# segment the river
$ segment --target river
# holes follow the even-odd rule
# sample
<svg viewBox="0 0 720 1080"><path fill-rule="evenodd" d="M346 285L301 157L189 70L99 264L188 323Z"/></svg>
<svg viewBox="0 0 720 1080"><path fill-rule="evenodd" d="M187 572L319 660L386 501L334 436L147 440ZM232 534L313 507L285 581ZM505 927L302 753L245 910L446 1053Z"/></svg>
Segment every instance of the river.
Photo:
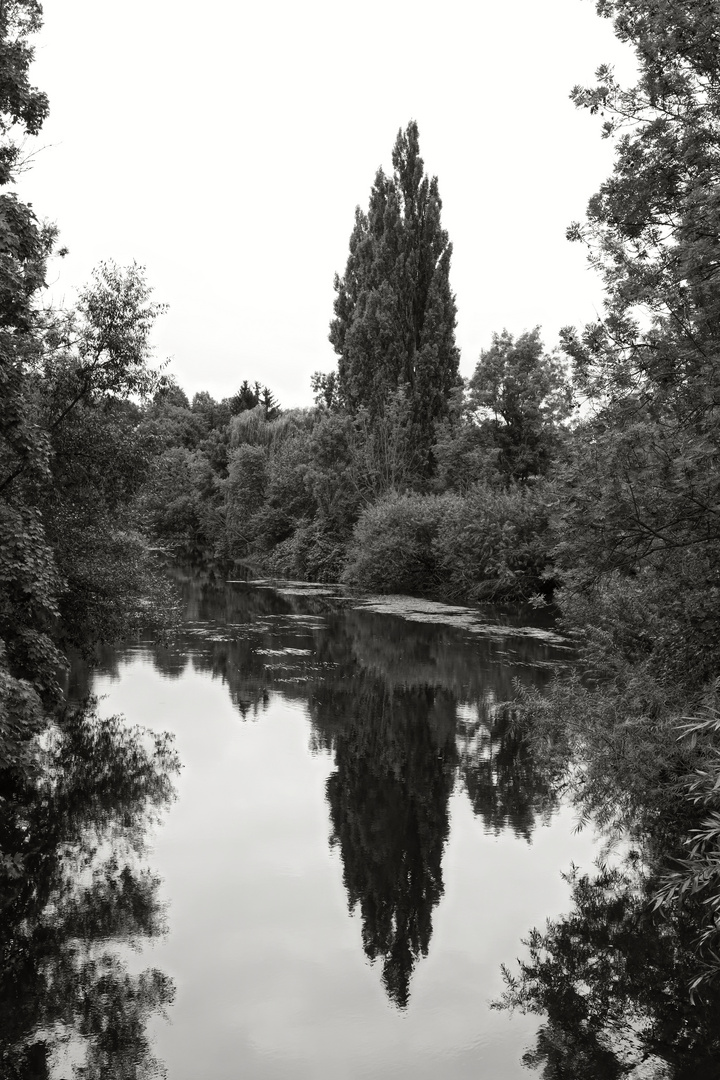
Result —
<svg viewBox="0 0 720 1080"><path fill-rule="evenodd" d="M125 724L173 734L180 767L156 801L144 797L141 814L123 810L136 842L123 871L100 826L84 861L70 859L75 889L102 856L115 868L103 881L125 875L151 914L133 915L131 930L104 935L101 950L133 1018L103 1020L126 1046L114 1059L111 1040L94 1052L98 1077L167 1075L173 1080L357 1080L361 1078L511 1080L527 1075L520 1058L537 1030L538 1018L489 1008L503 990L501 967L523 952L522 937L568 907L569 887L561 875L574 863L590 869L596 845L591 830L577 831L575 816L496 704L512 695L514 680L541 687L572 653L553 630L498 611L473 611L404 598L362 598L325 587L225 581L209 572L178 575L186 611L183 633L160 646L142 642L103 651L94 668L78 660L69 683L74 698L97 694L101 718L124 714ZM86 1060L92 1029L64 1021L61 1038L49 1042L49 1076L65 1080Z"/></svg>

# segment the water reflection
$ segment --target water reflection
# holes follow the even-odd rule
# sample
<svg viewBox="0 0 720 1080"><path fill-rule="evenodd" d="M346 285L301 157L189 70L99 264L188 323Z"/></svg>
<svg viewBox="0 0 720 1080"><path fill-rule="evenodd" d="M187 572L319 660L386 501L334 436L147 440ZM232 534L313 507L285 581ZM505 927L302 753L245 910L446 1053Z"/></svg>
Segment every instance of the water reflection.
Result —
<svg viewBox="0 0 720 1080"><path fill-rule="evenodd" d="M551 663L565 655L553 643L516 634L511 626L490 636L463 634L448 626L413 622L355 607L345 598L297 590L230 586L208 574L181 579L186 606L187 628L175 642L150 649L155 668L171 679L178 679L189 665L224 681L237 712L245 719L259 718L274 693L303 703L311 719L313 748L332 752L336 766L327 784L331 844L341 853L349 909L361 912L364 951L371 962L378 961L388 999L402 1009L408 1004L411 977L418 960L429 952L433 911L443 894L442 857L448 833L448 800L455 786L464 788L474 810L490 834L509 829L529 842L538 821L547 822L558 804L550 779L533 763L530 750L497 702L512 696L514 679L537 684L547 678ZM107 649L99 658L101 671L114 674L125 653ZM76 694L89 690L89 674L78 666L74 675Z"/></svg>
<svg viewBox="0 0 720 1080"><path fill-rule="evenodd" d="M567 868L571 854L543 855L544 831L558 807L559 766L552 751L538 761L501 703L513 693L515 680L542 684L563 654L550 637L535 639L508 626L485 635L389 616L319 592L227 586L209 575L182 580L189 623L181 636L161 646L104 651L99 669L112 677L123 661L139 655L170 681L189 671L205 672L225 685L236 712L222 721L236 735L235 719L245 721L225 783L238 783L234 770L256 736L268 733L277 696L300 705L310 721L311 751L333 756L316 775L328 776L319 828L341 859L347 906L359 916L364 951L395 1010L408 1010L397 1025L422 1041L423 975L436 980L434 1001L448 996L452 1022L483 981L481 965L487 942L473 952L467 939L483 933L483 889L511 908L517 894L536 894L539 863L523 879L503 850L502 834L515 834L528 866L539 853L550 865ZM717 991L691 1003L687 992L695 933L690 909L675 921L656 919L647 900L653 886L639 860L631 856L613 870L571 879L573 909L531 936L529 956L510 977L505 1004L542 1017L534 1047L525 1054L524 1063L549 1080L557 1078L720 1080ZM101 838L116 837L132 849L142 839L136 803L148 810L164 800L169 768L143 769L110 747L98 753L85 773L76 762L74 786L95 806L94 785L107 766L118 782L127 774L134 798L112 795L104 818L101 805L76 828L47 821L64 813L32 811L49 831L49 884L23 900L40 917L32 930L13 914L18 956L2 941L23 992L16 1000L4 990L0 1007L12 1037L9 1076L47 1076L55 1030L90 1033L89 1076L144 1076L157 1067L142 1034L148 1015L171 999L171 987L157 972L132 981L127 971L105 961L105 942L156 933L162 923L155 882L123 854L114 865ZM349 998L343 998L345 969L341 960L327 997L314 999L302 942L302 968L278 966L261 992L262 1006L254 1013L248 1003L256 988L237 998L249 1012L248 1036L276 1057L266 1073L251 1055L252 1075L335 1076L349 1060ZM248 938L264 933L248 971L267 966L280 926L279 952L292 946L299 906L312 907L322 930L313 941L330 968L339 954L331 953L317 893L298 891L308 863L299 858L295 876L276 874L251 904L237 963L245 965ZM451 886L443 912L437 913L445 879L452 883L452 858L445 858L451 805L454 839L471 809L486 834L481 848L465 848L473 889L454 916L460 939L450 960L441 948L423 965L435 935L447 934ZM462 1038L468 1047L464 1072L449 1055L438 1070L432 1056L425 1076L516 1076L485 1059L474 1012L471 1035L447 1021L442 1043L454 1056ZM357 1075L397 1075L375 1025L356 1031L354 1049L377 1043L378 1070ZM289 731L298 734L290 710L277 709L291 719L258 771L258 790L268 787ZM87 875L81 855L72 867L59 836L84 838L93 870ZM312 1054L337 1029L338 1056L324 1072ZM191 1006L206 992L212 1009L229 991L221 982L213 991L203 968ZM291 894L281 919L263 924L262 905ZM80 663L73 672L73 693L79 697L91 690L92 674ZM424 1048L411 1063L405 1043L398 1075L417 1075ZM224 731L208 756L210 784L227 741ZM252 798L242 802L245 831L255 829ZM221 952L238 916L234 910L219 932ZM214 818L226 813L228 788L219 786ZM286 771L268 798L275 806L291 773ZM24 842L21 821L15 839L0 838L3 851ZM341 1020L330 1018L328 1002L341 997ZM198 750L208 728L190 722ZM453 972L446 982L436 960L439 952ZM270 830L259 828L261 848L277 824L270 814ZM28 964L23 968L23 933L28 935ZM255 861L242 881L254 885ZM270 723L253 729L268 709ZM198 807L191 803L183 829ZM505 957L520 949L511 941ZM407 1009L415 976L413 1008Z"/></svg>
<svg viewBox="0 0 720 1080"><path fill-rule="evenodd" d="M432 912L442 894L442 852L448 832L448 801L453 785L456 756L454 737L454 700L447 691L426 686L389 688L381 680L367 673L351 687L345 681L324 686L312 699L312 716L322 743L334 751L336 769L326 784L332 827L331 843L338 846L342 856L349 908L358 907L362 915L364 952L371 961L381 960L383 984L391 1001L402 1008L408 1004L410 978L418 957L427 955L432 927Z"/></svg>
<svg viewBox="0 0 720 1080"><path fill-rule="evenodd" d="M65 1062L68 1072L90 1078L150 1077L163 1074L161 1064L153 1057L146 1034L147 1019L173 1001L173 983L157 969L132 974L119 949L159 934L164 928L164 914L158 899L158 881L143 865L144 837L148 822L173 796L172 777L179 767L168 738L147 736L118 719L99 721L89 704L69 710L59 727L46 734L42 760L35 777L13 775L10 769L0 770L0 850L19 855L24 871L0 880L2 974L0 978L0 1075L10 1078L50 1078Z"/></svg>
<svg viewBox="0 0 720 1080"><path fill-rule="evenodd" d="M547 1017L538 1032L535 1047L524 1055L524 1063L548 1080L563 1076L610 1080L639 1075L656 1080L716 1080L720 1075L720 987L710 987L692 1000L688 988L697 964L694 945L697 937L691 902L668 918L656 915L651 902L653 885L634 852L619 865L592 875L572 875L572 910L567 916L551 921L543 932L534 930L526 943L530 952L517 971L506 971L508 988L501 1006L535 1012Z"/></svg>
<svg viewBox="0 0 720 1080"><path fill-rule="evenodd" d="M508 829L529 841L538 820L547 825L558 805L558 777L548 761L542 767L536 762L530 747L517 727L509 710L498 707L489 695L477 710L470 711L469 718L458 717L459 771L474 811L482 819L486 829L496 835Z"/></svg>

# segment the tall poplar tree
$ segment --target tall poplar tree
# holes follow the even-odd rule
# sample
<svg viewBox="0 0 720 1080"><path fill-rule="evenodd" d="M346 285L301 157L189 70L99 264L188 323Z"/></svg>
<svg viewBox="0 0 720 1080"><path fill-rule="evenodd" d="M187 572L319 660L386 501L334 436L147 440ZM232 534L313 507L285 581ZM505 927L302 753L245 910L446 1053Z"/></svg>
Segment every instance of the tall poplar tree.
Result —
<svg viewBox="0 0 720 1080"><path fill-rule="evenodd" d="M404 387L417 448L423 453L427 466L433 437L433 422L445 414L449 394L458 381L459 352L455 343L456 305L448 280L452 248L440 219L442 205L436 177L427 177L419 150L418 125L412 120L405 132L399 131L392 154L393 174L390 178L380 168L372 188L367 214L357 207L345 275L335 277L335 317L330 326L330 339L339 358L338 377L340 400L350 414L365 406L374 418L382 414L390 394Z"/></svg>

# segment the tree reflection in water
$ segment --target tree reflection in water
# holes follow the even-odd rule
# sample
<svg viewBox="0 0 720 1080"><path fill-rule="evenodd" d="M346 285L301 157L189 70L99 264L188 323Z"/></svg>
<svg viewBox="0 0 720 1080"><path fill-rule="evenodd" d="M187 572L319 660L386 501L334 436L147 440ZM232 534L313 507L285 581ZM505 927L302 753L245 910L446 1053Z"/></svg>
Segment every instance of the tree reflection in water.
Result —
<svg viewBox="0 0 720 1080"><path fill-rule="evenodd" d="M326 784L332 824L331 844L340 847L350 910L358 907L362 916L364 950L370 961L381 959L384 985L390 1000L402 1008L408 1004L410 978L418 957L427 955L432 925L432 912L443 892L441 864L443 848L448 832L448 798L453 786L456 756L454 741L454 703L448 692L427 687L399 687L391 691L374 676L364 676L352 686L340 684L321 688L312 703L312 715L321 739L335 754L336 769Z"/></svg>
<svg viewBox="0 0 720 1080"><path fill-rule="evenodd" d="M458 717L459 770L474 811L483 821L487 831L497 835L508 829L529 842L538 820L547 825L558 806L558 777L549 758L542 767L536 760L529 744L515 725L510 708L499 706L489 694L477 707L470 719Z"/></svg>
<svg viewBox="0 0 720 1080"><path fill-rule="evenodd" d="M153 1057L145 1032L150 1015L172 1003L174 989L168 977L155 969L131 975L121 957L120 948L163 932L165 918L157 896L159 881L142 866L144 835L149 821L171 800L178 762L168 737L149 736L116 718L99 720L90 703L69 709L60 726L47 733L34 775L21 777L0 769L0 850L21 853L24 872L0 880L2 974L0 980L1 1075L14 1080L49 1077L57 1060L70 1057L85 1078L138 1078L162 1075L162 1067Z"/></svg>
<svg viewBox="0 0 720 1080"><path fill-rule="evenodd" d="M708 989L692 1000L687 988L696 969L694 944L697 934L690 907L672 918L655 914L650 903L653 885L633 852L619 866L594 875L571 876L573 907L569 915L548 923L544 932L533 930L527 942L529 957L519 963L519 972L505 971L507 991L495 1007L516 1008L546 1016L533 1049L525 1053L524 1062L548 1080L570 1077L587 1077L593 1080L620 1080L644 1062L643 1076L659 1080L716 1080L720 1075L720 989Z"/></svg>
<svg viewBox="0 0 720 1080"><path fill-rule="evenodd" d="M495 702L511 695L515 677L536 684L548 675L543 665L555 657L549 645L523 637L469 638L446 626L426 625L355 608L332 597L254 588L231 587L207 574L184 579L188 631L173 643L150 651L157 670L177 679L189 664L223 680L242 718L259 717L273 692L305 704L311 718L313 749L332 752L336 767L327 784L331 842L341 854L349 908L360 912L365 954L381 965L383 983L390 1000L401 1009L408 1003L413 970L430 945L433 910L443 894L442 855L448 832L448 800L455 786L464 787L475 812L493 834L507 827L529 842L538 819L546 821L558 804L547 776L533 762L528 748ZM108 650L100 659L102 669L114 674L122 655ZM77 692L86 692L90 684L79 668L75 675Z"/></svg>

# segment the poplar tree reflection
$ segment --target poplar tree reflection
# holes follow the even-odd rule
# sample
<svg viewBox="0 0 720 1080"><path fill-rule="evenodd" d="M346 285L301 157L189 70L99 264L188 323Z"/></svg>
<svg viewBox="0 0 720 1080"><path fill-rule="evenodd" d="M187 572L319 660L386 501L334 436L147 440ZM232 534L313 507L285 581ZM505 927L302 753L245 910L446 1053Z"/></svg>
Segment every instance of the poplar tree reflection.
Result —
<svg viewBox="0 0 720 1080"><path fill-rule="evenodd" d="M382 962L382 980L390 1000L402 1009L408 1004L410 980L418 958L427 955L432 929L432 912L443 893L441 860L448 829L448 801L454 779L454 701L449 693L429 687L389 688L374 677L364 675L354 687L340 684L318 690L311 709L319 736L334 749L336 769L326 784L332 827L331 841L341 851L349 909L360 909L364 950L369 960Z"/></svg>
<svg viewBox="0 0 720 1080"><path fill-rule="evenodd" d="M168 738L148 738L117 719L100 721L88 707L80 707L68 713L59 729L53 731L33 781L0 769L3 813L0 817L0 850L19 854L20 870L6 864L0 882L0 1028L3 1038L0 1053L0 1075L14 1080L51 1077L55 1057L69 1049L83 1060L83 1077L107 1080L158 1076L163 1070L153 1056L145 1032L148 1017L171 1003L174 989L169 978L157 969L131 975L117 953L117 945L157 935L163 930L164 916L157 895L159 881L142 867L143 838L148 819L173 797L172 776L179 766Z"/></svg>

